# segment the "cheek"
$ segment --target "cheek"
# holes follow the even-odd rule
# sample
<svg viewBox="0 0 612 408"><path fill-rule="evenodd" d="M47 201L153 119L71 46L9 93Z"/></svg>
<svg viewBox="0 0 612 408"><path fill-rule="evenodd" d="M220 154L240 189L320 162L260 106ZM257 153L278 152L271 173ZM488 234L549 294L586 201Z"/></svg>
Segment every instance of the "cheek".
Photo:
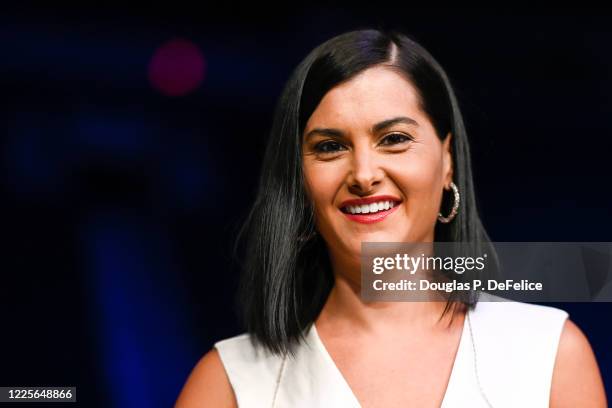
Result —
<svg viewBox="0 0 612 408"><path fill-rule="evenodd" d="M442 190L443 180L443 168L441 158L435 154L426 154L422 153L409 156L394 165L393 174L398 186L406 196L410 207L418 207L423 210L431 209L435 210L438 207L436 203Z"/></svg>
<svg viewBox="0 0 612 408"><path fill-rule="evenodd" d="M304 170L305 179L311 198L319 209L326 205L332 204L337 191L342 182L342 170L339 166L335 166L328 163L312 163L305 165Z"/></svg>

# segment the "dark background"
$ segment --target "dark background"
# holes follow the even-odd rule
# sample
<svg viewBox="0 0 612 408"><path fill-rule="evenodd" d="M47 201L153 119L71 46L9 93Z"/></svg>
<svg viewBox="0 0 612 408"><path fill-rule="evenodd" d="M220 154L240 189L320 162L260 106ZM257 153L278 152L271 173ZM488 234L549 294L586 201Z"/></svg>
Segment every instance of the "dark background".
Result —
<svg viewBox="0 0 612 408"><path fill-rule="evenodd" d="M232 240L253 199L266 136L277 97L292 70L313 47L341 32L365 27L398 28L413 36L439 60L455 86L470 136L476 185L483 221L494 241L611 241L610 157L612 70L612 18L598 11L561 11L527 15L451 10L388 10L300 7L270 12L229 6L224 10L188 10L170 3L159 9L78 9L38 8L5 10L0 16L2 108L1 180L2 198L2 340L0 356L0 385L76 385L81 407L160 407L172 405L193 365L216 341L242 332L232 308L238 273L231 256ZM194 43L206 62L202 84L183 96L168 96L154 87L148 76L149 65L158 48L177 37ZM612 303L560 305L589 337L602 370L608 394L612 394L612 335L609 328Z"/></svg>

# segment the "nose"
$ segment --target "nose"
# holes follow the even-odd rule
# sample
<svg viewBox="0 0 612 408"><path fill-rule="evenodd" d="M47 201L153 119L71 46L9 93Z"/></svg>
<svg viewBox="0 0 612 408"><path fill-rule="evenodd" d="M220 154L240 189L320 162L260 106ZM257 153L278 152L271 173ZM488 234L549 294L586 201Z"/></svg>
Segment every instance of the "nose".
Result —
<svg viewBox="0 0 612 408"><path fill-rule="evenodd" d="M384 177L384 172L377 161L374 153L370 151L366 149L355 150L351 163L351 167L347 179L347 183L350 193L362 196L372 194L381 183Z"/></svg>

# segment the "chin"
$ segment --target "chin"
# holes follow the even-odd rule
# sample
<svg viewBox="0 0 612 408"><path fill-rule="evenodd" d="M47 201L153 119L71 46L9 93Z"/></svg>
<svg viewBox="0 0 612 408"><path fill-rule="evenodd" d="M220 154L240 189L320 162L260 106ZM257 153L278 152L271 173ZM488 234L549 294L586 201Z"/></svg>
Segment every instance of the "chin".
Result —
<svg viewBox="0 0 612 408"><path fill-rule="evenodd" d="M361 254L361 246L363 242L401 242L402 240L394 236L385 234L371 234L359 240L352 241L348 246L353 253Z"/></svg>
<svg viewBox="0 0 612 408"><path fill-rule="evenodd" d="M400 242L406 238L397 234L384 231L377 231L379 232L374 232L363 237L362 241L367 242Z"/></svg>

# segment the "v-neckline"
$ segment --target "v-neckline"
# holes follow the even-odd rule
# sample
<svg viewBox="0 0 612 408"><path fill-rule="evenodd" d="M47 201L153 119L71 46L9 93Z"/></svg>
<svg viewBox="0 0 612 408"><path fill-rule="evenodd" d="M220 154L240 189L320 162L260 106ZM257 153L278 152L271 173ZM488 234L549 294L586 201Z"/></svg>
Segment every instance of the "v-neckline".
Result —
<svg viewBox="0 0 612 408"><path fill-rule="evenodd" d="M341 383L346 392L351 398L356 406L361 408L361 404L344 376L336 364L319 336L315 323L313 322L311 329L313 336L316 349L321 352L329 367L335 374ZM456 379L458 367L458 363L462 362L460 358L465 352L466 334L468 322L467 322L469 311L468 309L465 314L458 347L456 352L448 381L445 390L443 398L439 407L444 407L448 397L451 386Z"/></svg>

